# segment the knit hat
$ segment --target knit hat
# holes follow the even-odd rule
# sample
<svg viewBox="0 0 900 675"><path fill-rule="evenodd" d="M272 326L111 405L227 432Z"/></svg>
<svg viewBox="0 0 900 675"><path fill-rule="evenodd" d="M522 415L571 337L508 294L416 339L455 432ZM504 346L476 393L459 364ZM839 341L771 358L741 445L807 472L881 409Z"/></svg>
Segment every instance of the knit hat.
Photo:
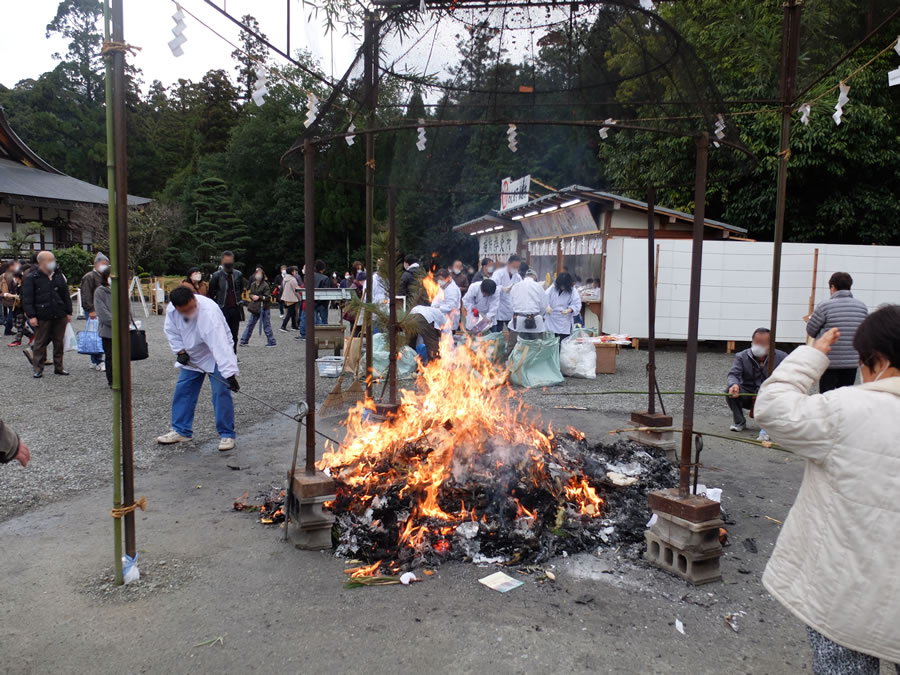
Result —
<svg viewBox="0 0 900 675"><path fill-rule="evenodd" d="M94 260L94 264L95 264L102 261L103 262L109 262L109 258L101 252L97 252L97 253Z"/></svg>

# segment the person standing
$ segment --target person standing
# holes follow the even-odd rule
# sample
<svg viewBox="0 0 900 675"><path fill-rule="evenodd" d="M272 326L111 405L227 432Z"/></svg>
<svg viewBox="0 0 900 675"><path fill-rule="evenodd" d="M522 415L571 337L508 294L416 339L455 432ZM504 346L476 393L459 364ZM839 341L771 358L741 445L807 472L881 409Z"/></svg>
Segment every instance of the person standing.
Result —
<svg viewBox="0 0 900 675"><path fill-rule="evenodd" d="M332 287L331 281L324 273L326 267L324 262L320 260L316 260L313 281L315 289L324 289ZM315 325L325 325L328 321L328 300L316 300L314 304L314 321ZM301 309L299 323L299 334L294 338L302 340L306 338L306 319L307 303L304 295L304 299L301 305ZM304 282L301 288L305 289L306 270L305 265L303 269L304 278Z"/></svg>
<svg viewBox="0 0 900 675"><path fill-rule="evenodd" d="M186 277L182 282L183 285L191 289L195 294L208 295L209 289L208 283L202 279L202 273L199 267L196 266L189 269Z"/></svg>
<svg viewBox="0 0 900 675"><path fill-rule="evenodd" d="M103 271L109 269L109 259L102 252L98 252L95 257L93 268L82 277L80 285L81 304L85 319L97 319L96 312L94 306L94 293L101 283L101 276ZM105 367L103 354L90 354L91 363L90 368L103 371Z"/></svg>
<svg viewBox="0 0 900 675"><path fill-rule="evenodd" d="M261 321L267 340L266 347L275 347L276 343L270 322L269 305L271 290L262 267L257 267L250 284L249 291L251 301L248 307L250 317L240 342L241 346L247 346L252 335L256 323Z"/></svg>
<svg viewBox="0 0 900 675"><path fill-rule="evenodd" d="M490 258L485 257L481 261L481 267L474 275L471 280L471 283L473 283L491 278L495 270L495 266L494 261Z"/></svg>
<svg viewBox="0 0 900 675"><path fill-rule="evenodd" d="M18 435L0 419L0 464L6 464L17 460L24 469L30 461L30 452L28 448Z"/></svg>
<svg viewBox="0 0 900 675"><path fill-rule="evenodd" d="M802 482L762 577L762 585L790 613L805 624L812 651L812 673L877 675L887 663L900 663L900 611L896 562L900 557L900 503L895 496L900 493L900 329L900 306L887 305L870 314L856 329L852 347L858 352L862 383L809 396L810 387L831 367L830 350L844 337L833 327L811 345L796 348L761 387L755 409L756 419L769 430L774 442L805 460Z"/></svg>
<svg viewBox="0 0 900 675"><path fill-rule="evenodd" d="M438 284L440 289L432 301L431 306L439 309L443 314L445 318L445 323L451 331L455 331L459 328L460 317L461 295L459 286L454 282L454 278L449 270L443 268L438 270L437 275Z"/></svg>
<svg viewBox="0 0 900 675"><path fill-rule="evenodd" d="M279 318L284 318L285 309L284 308L284 303L282 299L283 287L284 280L288 273L286 265L282 264L279 271L279 275L273 282L273 297L277 297L278 301L279 314Z"/></svg>
<svg viewBox="0 0 900 675"><path fill-rule="evenodd" d="M234 267L234 254L230 251L224 251L221 258L221 268L210 278L208 295L217 302L224 316L233 338L233 347L235 354L237 350L240 317L241 296L244 289L244 281L242 273Z"/></svg>
<svg viewBox="0 0 900 675"><path fill-rule="evenodd" d="M21 346L22 340L26 330L32 341L34 334L29 325L26 324L21 296L24 274L21 266L17 261L13 261L0 280L0 296L5 307L9 308L11 315L13 340L6 346L15 347Z"/></svg>
<svg viewBox="0 0 900 675"><path fill-rule="evenodd" d="M466 329L470 331L483 321L487 321L483 330L490 330L496 322L496 318L499 305L499 295L496 291L496 284L489 277L480 281L476 281L471 284L462 300L466 313Z"/></svg>
<svg viewBox="0 0 900 675"><path fill-rule="evenodd" d="M465 294L468 289L469 283L469 277L466 273L463 263L459 260L455 260L451 268L453 282L459 287L461 296Z"/></svg>
<svg viewBox="0 0 900 675"><path fill-rule="evenodd" d="M507 347L507 359L517 344L518 339L533 340L542 338L545 331L544 321L542 314L545 304L545 290L537 281L536 270L528 269L523 280L515 285L509 294L512 315L509 325L509 333L510 337Z"/></svg>
<svg viewBox="0 0 900 675"><path fill-rule="evenodd" d="M292 331L297 329L297 312L299 300L299 295L298 291L300 285L296 275L297 269L294 265L287 269L282 282L282 290L280 297L284 306L284 315L282 324L279 330L287 334L287 325L290 321Z"/></svg>
<svg viewBox="0 0 900 675"><path fill-rule="evenodd" d="M727 377L727 392L729 396L726 400L733 416L733 423L729 429L734 432L741 432L747 427L743 409L754 409L755 396L768 376L769 364L768 356L770 336L770 330L764 327L755 329L751 337L751 347L735 354L732 366ZM773 367L777 368L786 357L786 353L776 349ZM769 440L767 432L761 429L757 440L764 441Z"/></svg>
<svg viewBox="0 0 900 675"><path fill-rule="evenodd" d="M491 278L497 285L497 291L500 295L500 300L497 318L497 322L494 327L494 332L502 332L513 318L513 311L510 298L510 293L514 285L521 282L522 278L519 274L521 259L517 254L509 256L506 266L494 272Z"/></svg>
<svg viewBox="0 0 900 675"><path fill-rule="evenodd" d="M235 447L234 407L232 392L239 391L237 359L229 339L230 329L217 303L206 297L194 294L190 289L181 286L171 292L165 318L164 330L180 371L172 402L171 431L157 438L159 444L168 445L191 440L195 408L205 377L209 375L217 431L220 437L219 451L229 451Z"/></svg>
<svg viewBox="0 0 900 675"><path fill-rule="evenodd" d="M55 257L50 251L42 251L37 254L37 268L30 272L24 280L22 297L25 314L31 327L36 331L32 358L33 378L42 378L47 345L53 343L54 374L65 376L70 375L64 368L64 340L67 326L70 322L73 308L66 278L57 268Z"/></svg>
<svg viewBox="0 0 900 675"><path fill-rule="evenodd" d="M105 371L108 386L112 388L113 370L114 366L112 356L112 298L109 283L110 270L108 266L101 274L101 282L94 292L94 306L99 325L98 333L101 339L106 364Z"/></svg>
<svg viewBox="0 0 900 675"><path fill-rule="evenodd" d="M416 304L410 296L410 286L424 275L423 271L416 257L412 255L407 255L403 263L404 271L401 275L398 285L398 295L406 298L406 307L412 307Z"/></svg>
<svg viewBox="0 0 900 675"><path fill-rule="evenodd" d="M840 335L838 342L829 351L829 367L822 376L819 383L819 392L823 393L840 387L851 386L855 383L858 363L858 354L853 345L856 330L868 315L868 309L865 303L855 298L850 290L853 282L852 277L847 272L835 272L829 280L830 297L817 306L807 322L806 330L808 335L813 338L821 337L832 328L838 328Z"/></svg>
<svg viewBox="0 0 900 675"><path fill-rule="evenodd" d="M570 274L564 272L559 275L554 283L545 292L546 305L545 314L545 325L547 330L554 333L562 340L569 336L572 332L574 321L574 316L580 312L582 303L578 291L574 289L574 282Z"/></svg>

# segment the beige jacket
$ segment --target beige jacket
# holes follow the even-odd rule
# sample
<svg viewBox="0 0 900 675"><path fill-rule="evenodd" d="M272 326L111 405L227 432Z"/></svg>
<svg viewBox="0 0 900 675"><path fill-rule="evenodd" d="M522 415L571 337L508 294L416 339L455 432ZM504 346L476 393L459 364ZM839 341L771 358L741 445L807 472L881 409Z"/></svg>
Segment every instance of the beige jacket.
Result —
<svg viewBox="0 0 900 675"><path fill-rule="evenodd" d="M828 357L810 346L801 346L788 356L763 385L755 405L755 418L776 442L808 460L800 489L761 581L769 592L800 620L834 642L851 649L894 662L900 662L900 376L831 391L823 395L807 395L810 388L831 364Z"/></svg>

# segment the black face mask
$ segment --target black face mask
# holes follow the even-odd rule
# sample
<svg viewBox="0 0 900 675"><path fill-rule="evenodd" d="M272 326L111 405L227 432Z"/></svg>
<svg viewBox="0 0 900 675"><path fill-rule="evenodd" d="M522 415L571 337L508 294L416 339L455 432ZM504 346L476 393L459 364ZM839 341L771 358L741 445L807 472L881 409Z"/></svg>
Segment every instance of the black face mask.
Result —
<svg viewBox="0 0 900 675"><path fill-rule="evenodd" d="M223 269L226 271L232 271L233 267L233 263L223 263Z"/></svg>

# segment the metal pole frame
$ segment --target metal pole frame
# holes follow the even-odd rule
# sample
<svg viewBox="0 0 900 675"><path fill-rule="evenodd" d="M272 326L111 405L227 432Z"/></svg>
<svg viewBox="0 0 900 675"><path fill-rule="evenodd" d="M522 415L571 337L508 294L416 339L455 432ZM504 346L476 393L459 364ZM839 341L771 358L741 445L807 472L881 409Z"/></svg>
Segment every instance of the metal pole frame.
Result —
<svg viewBox="0 0 900 675"><path fill-rule="evenodd" d="M389 402L392 406L398 403L397 396L398 392L396 363L397 359L397 330L396 295L396 189L392 187L389 191L389 220L388 243L389 305L389 349L390 353L388 374L389 388Z"/></svg>
<svg viewBox="0 0 900 675"><path fill-rule="evenodd" d="M306 341L305 350L306 400L308 408L306 420L306 473L312 475L316 473L315 461L316 457L316 359L318 355L315 332L315 222L314 179L315 163L314 146L308 138L304 143L304 241L306 274L304 279L306 311Z"/></svg>
<svg viewBox="0 0 900 675"><path fill-rule="evenodd" d="M119 278L120 270L117 246L114 135L112 70L113 72L112 53L105 55L106 145L108 197L108 216L111 295L118 299ZM119 365L121 352L120 335L117 330L112 333L112 363L106 366L112 368L112 440L113 508L118 509L122 507L121 427L121 378ZM114 518L114 560L115 582L118 586L123 584L122 548L122 518ZM104 20L104 39L109 42L111 34L110 0L104 0L103 6ZM117 302L112 302L112 326L118 326L120 322L120 310Z"/></svg>
<svg viewBox="0 0 900 675"><path fill-rule="evenodd" d="M131 363L130 358L130 300L127 286L128 256L128 214L125 81L125 58L123 50L114 50L112 58L113 68L113 95L115 202L117 241L118 284L115 303L118 307L118 322L115 327L119 337L119 358L115 366L114 375L118 372L121 388L121 421L123 504L125 508L134 505L133 423ZM114 42L124 43L123 0L112 0L112 37ZM132 510L124 516L125 552L132 559L136 553L135 530L135 514Z"/></svg>
<svg viewBox="0 0 900 675"><path fill-rule="evenodd" d="M696 136L696 160L694 222L693 231L687 345L685 372L684 398L681 449L679 472L679 496L686 497L690 494L695 390L698 347L698 336L703 246L707 179L709 134L704 132Z"/></svg>
<svg viewBox="0 0 900 675"><path fill-rule="evenodd" d="M768 371L769 376L774 370L779 296L783 238L787 189L787 173L790 154L790 139L792 104L795 94L799 44L800 0L784 0L783 32L781 62L781 84L782 118L778 169L772 269L770 331Z"/></svg>
<svg viewBox="0 0 900 675"><path fill-rule="evenodd" d="M650 415L655 414L655 391L656 387L655 362L655 326L656 302L654 282L654 273L655 217L655 201L656 191L654 186L648 184L647 193L648 247L648 364L647 368L648 380L648 405L647 410Z"/></svg>
<svg viewBox="0 0 900 675"><path fill-rule="evenodd" d="M375 144L375 137L378 73L378 14L372 13L365 16L365 28L364 75L366 86L365 102L368 109L365 139L366 146L365 177L365 224L366 252L365 259L367 281L364 302L372 304L373 271L372 244L374 224ZM367 309L365 325L366 355L366 397L371 400L373 396L373 353L372 346L374 334L371 315ZM391 295L395 294L392 287Z"/></svg>

